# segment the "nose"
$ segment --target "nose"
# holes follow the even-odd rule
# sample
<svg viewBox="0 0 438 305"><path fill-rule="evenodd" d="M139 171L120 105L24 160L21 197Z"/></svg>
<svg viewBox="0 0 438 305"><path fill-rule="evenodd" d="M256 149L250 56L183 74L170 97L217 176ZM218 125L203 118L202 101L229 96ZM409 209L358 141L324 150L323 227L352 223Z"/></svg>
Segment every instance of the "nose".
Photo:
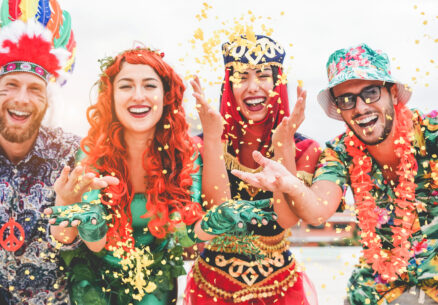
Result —
<svg viewBox="0 0 438 305"><path fill-rule="evenodd" d="M144 97L143 90L142 86L136 86L135 88L134 95L133 97L134 101L143 101Z"/></svg>
<svg viewBox="0 0 438 305"><path fill-rule="evenodd" d="M249 77L248 82L248 91L249 93L253 93L258 91L260 87L259 84L259 79L258 81L257 77Z"/></svg>
<svg viewBox="0 0 438 305"><path fill-rule="evenodd" d="M15 100L20 103L29 103L30 101L30 97L26 87L24 86L21 86L15 96Z"/></svg>
<svg viewBox="0 0 438 305"><path fill-rule="evenodd" d="M365 103L365 101L359 96L357 96L356 105L355 109L357 113L365 113L368 108L369 108L369 104Z"/></svg>

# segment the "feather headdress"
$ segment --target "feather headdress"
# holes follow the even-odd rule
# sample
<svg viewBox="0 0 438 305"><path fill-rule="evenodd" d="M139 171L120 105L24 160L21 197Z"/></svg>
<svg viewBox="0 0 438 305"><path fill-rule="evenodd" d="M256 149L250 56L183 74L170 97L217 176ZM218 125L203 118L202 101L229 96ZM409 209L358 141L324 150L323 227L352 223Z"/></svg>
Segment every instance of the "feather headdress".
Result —
<svg viewBox="0 0 438 305"><path fill-rule="evenodd" d="M60 6L56 0L3 0L0 12L0 76L12 72L27 72L32 73L42 78L46 81L56 81L61 85L65 83L67 72L72 72L74 65L76 44L71 27L71 18L69 12L61 10Z"/></svg>

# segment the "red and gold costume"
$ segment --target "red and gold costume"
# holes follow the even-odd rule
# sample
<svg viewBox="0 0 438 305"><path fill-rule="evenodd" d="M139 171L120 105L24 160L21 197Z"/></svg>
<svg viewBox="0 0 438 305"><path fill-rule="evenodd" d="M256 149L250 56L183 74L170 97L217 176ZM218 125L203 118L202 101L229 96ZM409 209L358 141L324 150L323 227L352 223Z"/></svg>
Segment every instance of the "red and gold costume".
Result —
<svg viewBox="0 0 438 305"><path fill-rule="evenodd" d="M260 250L261 260L241 252L238 246L246 241L237 237L228 237L226 243L220 244L214 243L207 245L195 263L188 278L184 304L189 305L230 304L248 305L263 304L297 305L317 304L316 295L311 283L300 269L289 249L288 232L273 219L266 225L248 225L248 232L253 234L250 242ZM240 200L258 200L272 198L274 194L252 187L230 173L235 169L254 172L262 169L250 169L240 163L239 149L243 133L250 132L255 141L261 138L259 151L272 158L271 141L272 132L285 116L289 116L289 109L286 85L282 81L282 64L285 54L283 48L270 38L263 36L256 36L254 47L260 47L262 53L257 56L251 52L250 41L242 37L246 44L226 43L223 47L223 51L226 69L224 85L222 93L220 112L227 122L223 135L226 145L225 161L229 179L232 198ZM242 64L252 69L262 65L272 67L275 87L267 103L271 110L263 121L254 123L246 121L238 110L230 81L233 69ZM296 151L296 160L300 158L313 141L295 133ZM253 124L264 124L263 134L256 134L247 126ZM274 211L272 206L265 211Z"/></svg>

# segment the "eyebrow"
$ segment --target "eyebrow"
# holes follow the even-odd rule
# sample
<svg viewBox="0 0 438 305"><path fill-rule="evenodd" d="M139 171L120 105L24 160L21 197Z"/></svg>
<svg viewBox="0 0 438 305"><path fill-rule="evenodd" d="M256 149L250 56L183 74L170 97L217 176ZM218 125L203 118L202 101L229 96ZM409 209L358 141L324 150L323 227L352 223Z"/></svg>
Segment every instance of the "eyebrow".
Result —
<svg viewBox="0 0 438 305"><path fill-rule="evenodd" d="M268 71L271 71L272 73L272 69L269 67L265 68L263 70L261 69L256 70L256 73L260 73ZM245 71L246 72L242 72L236 71L240 74L244 74L246 75L249 73Z"/></svg>
<svg viewBox="0 0 438 305"><path fill-rule="evenodd" d="M126 78L122 78L117 81L117 83L121 82L122 81L131 81L132 83L133 79L132 78L124 77ZM141 80L143 81L157 81L158 83L158 79L152 77L150 78L145 78Z"/></svg>
<svg viewBox="0 0 438 305"><path fill-rule="evenodd" d="M36 87L41 88L41 89L45 87L46 86L38 82L32 82L27 84L28 87L34 87L32 86ZM23 83L20 80L14 77L9 77L11 78L8 78L4 81L8 82Z"/></svg>

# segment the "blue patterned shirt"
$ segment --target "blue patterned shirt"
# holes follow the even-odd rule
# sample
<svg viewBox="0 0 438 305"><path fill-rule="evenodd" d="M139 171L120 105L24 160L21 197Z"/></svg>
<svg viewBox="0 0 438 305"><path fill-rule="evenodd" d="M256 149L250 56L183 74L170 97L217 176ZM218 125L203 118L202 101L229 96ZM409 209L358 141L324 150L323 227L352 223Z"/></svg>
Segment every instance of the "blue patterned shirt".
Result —
<svg viewBox="0 0 438 305"><path fill-rule="evenodd" d="M60 248L50 235L48 220L42 214L44 209L53 205L55 201L54 183L64 166L74 167L75 154L79 147L79 137L65 133L59 128L53 129L45 127L41 127L33 147L26 157L17 164L10 162L0 147L0 229L12 216L23 228L25 233L24 244L15 252L6 251L0 244L0 304L3 297L8 304L48 304L59 305L69 304L69 300L63 268L60 264L59 253ZM12 233L7 229L0 238L3 240ZM19 230L15 230L14 235L20 236Z"/></svg>

